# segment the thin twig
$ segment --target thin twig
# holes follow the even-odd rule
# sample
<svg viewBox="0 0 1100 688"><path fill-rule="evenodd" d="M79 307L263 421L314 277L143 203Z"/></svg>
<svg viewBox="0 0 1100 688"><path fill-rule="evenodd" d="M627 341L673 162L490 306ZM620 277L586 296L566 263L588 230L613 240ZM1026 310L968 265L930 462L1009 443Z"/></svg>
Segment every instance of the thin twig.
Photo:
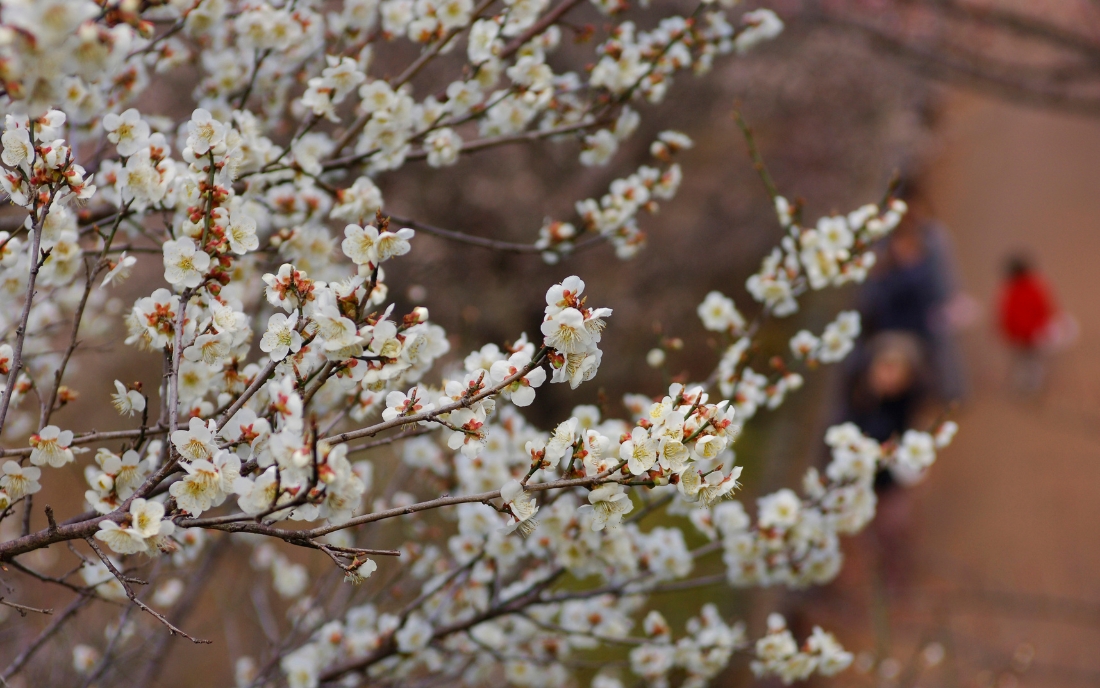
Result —
<svg viewBox="0 0 1100 688"><path fill-rule="evenodd" d="M86 592L76 597L35 639L30 645L21 652L3 672L1 676L5 681L9 679L21 670L38 650L70 619L86 604L92 599L90 593Z"/></svg>
<svg viewBox="0 0 1100 688"><path fill-rule="evenodd" d="M86 267L86 283L79 303L74 315L68 346L61 363L55 372L54 383L48 402L43 406L40 422L40 428L48 424L51 416L54 411L58 395L67 366L78 345L78 336L83 315L95 281L104 266L104 261L122 221L126 217L133 202L132 200L127 202L119 212L108 236L104 241L103 247L94 263Z"/></svg>
<svg viewBox="0 0 1100 688"><path fill-rule="evenodd" d="M205 527L234 532L251 532L280 538L295 544L321 537L330 533L356 526L443 507L475 502L488 503L500 497L500 490L460 496L446 496L406 506L393 508L363 515L344 522L305 530L287 530L261 524L240 522L232 523L223 522L224 517L205 519L182 519L176 523L181 527ZM566 479L525 486L525 492L538 492L576 487L587 487L606 482L612 482L611 476L620 470L625 462L594 476Z"/></svg>
<svg viewBox="0 0 1100 688"><path fill-rule="evenodd" d="M469 21L464 25L453 29L423 53L390 82L390 86L395 90L412 78L429 62L436 57L439 53L453 38L473 24L479 17L482 11L491 4L494 0L482 0L471 15ZM332 153L333 157L345 149L371 119L373 112L365 112L354 121L337 141Z"/></svg>
<svg viewBox="0 0 1100 688"><path fill-rule="evenodd" d="M41 215L34 224L32 231L30 254L31 264L24 306L19 325L16 332L16 340L13 349L13 357L3 398L0 402L0 434L2 434L14 388L22 367L22 355L29 317L35 294L35 285L39 271L44 262L44 257L40 257L42 228L56 193L56 189L51 191L49 198L41 210Z"/></svg>
<svg viewBox="0 0 1100 688"><path fill-rule="evenodd" d="M42 609L15 603L6 600L2 597L0 597L0 604L17 610L22 617L26 617L28 612L38 613L46 615L53 615L53 608Z"/></svg>
<svg viewBox="0 0 1100 688"><path fill-rule="evenodd" d="M197 639L178 628L160 613L147 605L139 599L131 586L132 579L123 575L103 552L91 537L86 537L86 541L111 573L122 585L128 598L141 609L151 615L167 627L171 635L181 635L196 644L211 644L210 640Z"/></svg>
<svg viewBox="0 0 1100 688"><path fill-rule="evenodd" d="M777 186L767 169L763 158L757 147L753 130L747 123L740 110L734 110L733 117L745 139L754 168L760 177L769 195L774 201L780 194Z"/></svg>
<svg viewBox="0 0 1100 688"><path fill-rule="evenodd" d="M277 366L279 361L270 360L260 372L258 372L250 385L233 403L222 415L218 422L216 427L220 431L225 425L248 401L264 384Z"/></svg>
<svg viewBox="0 0 1100 688"><path fill-rule="evenodd" d="M539 35L560 19L575 6L579 4L581 0L564 0L560 4L549 11L522 33L505 46L498 57L502 60L507 59L531 39Z"/></svg>
<svg viewBox="0 0 1100 688"><path fill-rule="evenodd" d="M502 601L486 610L467 619L438 628L433 632L432 640L438 640L469 629L486 621L518 612L536 601L543 590L565 573L565 568L557 568L542 580L535 583L527 590ZM334 680L348 673L368 667L392 655L397 652L397 645L392 633L383 642L380 647L369 655L339 664L324 672L320 677L322 682Z"/></svg>
<svg viewBox="0 0 1100 688"><path fill-rule="evenodd" d="M167 428L159 424L143 429L98 432L94 431L81 435L75 436L71 446L80 445L114 439L127 439L136 437L161 435L167 433ZM9 456L27 456L33 452L33 447L13 449L0 449L0 457Z"/></svg>
<svg viewBox="0 0 1100 688"><path fill-rule="evenodd" d="M548 350L544 347L532 358L531 362L515 373L493 386L486 388L475 394L461 399L452 403L443 405L436 409L409 416L402 416L361 429L323 438L330 445L339 444L363 437L371 437L385 430L424 421L433 421L439 416L463 408L468 408L479 401L498 393L509 385L522 378L542 363L546 356Z"/></svg>
<svg viewBox="0 0 1100 688"><path fill-rule="evenodd" d="M125 625L134 608L133 606L128 606L123 609L118 621L116 630L111 636L105 649L96 666L86 677L80 688L89 688L97 682L106 672L110 668L116 646L123 638Z"/></svg>
<svg viewBox="0 0 1100 688"><path fill-rule="evenodd" d="M182 624L193 610L198 599L214 571L221 556L230 549L230 538L222 538L209 547L196 571L190 576L185 591L167 615L177 624ZM158 637L140 679L132 685L140 687L151 685L160 671L171 647L170 642L173 634Z"/></svg>
<svg viewBox="0 0 1100 688"><path fill-rule="evenodd" d="M412 430L404 431L398 434L352 446L348 448L347 453L351 454L391 444L401 440L424 435L434 432L437 428L429 426L423 426Z"/></svg>

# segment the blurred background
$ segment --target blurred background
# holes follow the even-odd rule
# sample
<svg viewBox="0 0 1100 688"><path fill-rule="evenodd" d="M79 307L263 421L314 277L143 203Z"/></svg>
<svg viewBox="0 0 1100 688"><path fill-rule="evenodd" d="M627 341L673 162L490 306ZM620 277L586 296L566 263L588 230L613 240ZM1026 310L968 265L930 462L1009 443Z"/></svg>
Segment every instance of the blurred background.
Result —
<svg viewBox="0 0 1100 688"><path fill-rule="evenodd" d="M861 308L869 332L850 364L817 370L778 412L761 411L736 447L750 512L755 496L798 483L807 467L823 463L825 427L846 418L890 432L919 426L948 411L962 430L923 483L902 490L883 479L879 522L845 544L847 563L836 583L805 592L710 589L690 597L695 609L703 596L748 619L754 634L773 608L789 614L799 637L821 624L858 655L855 668L821 685L996 688L1100 685L1100 322L1098 261L1100 257L1100 4L1091 0L787 2L770 3L789 25L783 37L744 58L720 62L704 80L681 76L662 105L642 106L643 126L606 168L578 168L574 143L521 146L472 157L441 171L419 166L379 180L390 213L472 234L530 243L546 217L570 220L574 201L600 195L610 182L646 162L648 142L663 128L682 130L697 142L680 160L686 177L679 195L641 223L649 244L635 259L621 263L605 245L552 266L531 255L502 254L419 234L414 253L387 272L398 310L423 303L452 336L452 356L538 330L543 286L579 273L596 303L614 308L601 375L575 393L554 385L524 415L547 429L577 404L603 402L618 415L624 391L659 394L669 376L696 381L713 369L718 348L699 324L694 307L715 288L732 297L748 316L756 312L743 284L781 234L731 113L740 108L782 193L804 200L807 219L879 200L896 173L915 212L898 241L886 247L871 286L811 295L799 315L767 325L765 341L778 350L798 328L819 331L840 309ZM163 686L216 686L186 670L200 662L228 685L232 655L261 651L267 615L284 613L277 600L251 600L256 609L229 623L211 611L248 587L249 568L228 566L195 606L187 630L217 640L214 648L195 648L173 639ZM155 379L160 363L151 355L118 368L118 357L93 350L81 360L86 393L101 394L113 380ZM194 81L186 71L149 89L142 111L168 112ZM10 614L0 627L0 650L9 659L45 622ZM108 429L119 422L110 410L76 406L57 415L60 426ZM64 685L69 657L59 651L56 663L35 668L27 685ZM645 354L667 338L683 339L662 372L645 366ZM741 686L753 680L740 659L716 686ZM82 476L73 469L70 498L60 513L81 511ZM102 634L82 623L60 639L65 648ZM40 566L66 571L65 554L46 553ZM137 274L125 304L160 273ZM599 15L585 7L575 21L599 23ZM109 624L119 610L96 617Z"/></svg>

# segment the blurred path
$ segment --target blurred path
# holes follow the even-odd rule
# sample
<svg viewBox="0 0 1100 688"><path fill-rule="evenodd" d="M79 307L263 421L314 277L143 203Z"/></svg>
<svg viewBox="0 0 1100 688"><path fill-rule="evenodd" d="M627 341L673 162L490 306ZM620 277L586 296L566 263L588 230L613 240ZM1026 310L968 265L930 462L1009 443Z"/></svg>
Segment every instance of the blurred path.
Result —
<svg viewBox="0 0 1100 688"><path fill-rule="evenodd" d="M910 603L926 612L933 608L931 589L982 591L938 606L959 656L958 685L1039 686L1100 685L1100 280L1100 121L1026 110L972 96L953 98L942 126L942 146L931 171L930 186L936 210L955 238L964 289L980 300L986 313L964 338L974 393L959 418L962 429L956 442L915 494L913 520L917 587ZM1043 399L1015 399L1004 382L1007 356L994 331L994 302L1004 256L1020 247L1029 250L1052 285L1064 309L1078 317L1082 334L1076 346L1056 361ZM954 685L941 668L916 685ZM1018 671L1028 664L1028 643L1035 649L1029 670ZM1016 672L1009 669L1016 649Z"/></svg>
<svg viewBox="0 0 1100 688"><path fill-rule="evenodd" d="M836 630L844 643L858 653L855 671L814 685L865 688L1073 688L1100 684L1100 119L1069 118L958 93L947 103L928 185L937 216L948 226L955 244L963 289L982 303L983 316L962 336L972 392L957 417L961 428L954 444L942 455L925 482L881 507L874 526L845 544L846 564L836 582L823 591L796 594L790 602L805 629L818 623ZM1076 345L1053 361L1046 392L1040 398L1024 399L1011 394L1007 381L1008 353L995 331L995 302L1005 255L1022 248L1033 255L1065 310L1078 318L1082 332Z"/></svg>

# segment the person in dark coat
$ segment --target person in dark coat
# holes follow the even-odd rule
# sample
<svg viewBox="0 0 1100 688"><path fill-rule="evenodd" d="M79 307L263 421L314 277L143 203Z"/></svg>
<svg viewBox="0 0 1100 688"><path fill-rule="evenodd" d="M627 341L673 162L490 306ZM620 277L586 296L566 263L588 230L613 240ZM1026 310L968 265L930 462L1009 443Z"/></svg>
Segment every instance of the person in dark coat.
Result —
<svg viewBox="0 0 1100 688"><path fill-rule="evenodd" d="M961 400L967 393L965 370L955 332L959 325L952 318L958 301L968 299L959 293L951 244L945 228L934 219L924 194L914 181L903 184L904 198L910 207L906 217L880 248L876 265L860 293L860 306L865 332L869 337L883 331L908 332L920 339L925 355L928 374L929 392L944 402Z"/></svg>

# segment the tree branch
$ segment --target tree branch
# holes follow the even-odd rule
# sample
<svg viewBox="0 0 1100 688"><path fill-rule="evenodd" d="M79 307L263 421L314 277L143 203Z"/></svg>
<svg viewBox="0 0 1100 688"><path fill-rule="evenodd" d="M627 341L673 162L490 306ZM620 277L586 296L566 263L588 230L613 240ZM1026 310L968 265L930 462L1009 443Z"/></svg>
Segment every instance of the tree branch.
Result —
<svg viewBox="0 0 1100 688"><path fill-rule="evenodd" d="M155 618L168 628L170 635L181 635L196 644L211 644L211 641L195 638L178 628L160 613L147 605L139 599L131 586L131 579L123 575L114 565L97 544L92 537L86 537L85 540L93 550L102 562L123 587L128 598L141 609Z"/></svg>
<svg viewBox="0 0 1100 688"><path fill-rule="evenodd" d="M31 263L24 306L16 335L16 341L13 350L13 357L3 398L0 402L0 436L2 434L15 385L22 367L22 354L30 312L35 294L35 284L40 269L46 257L40 257L42 229L56 193L56 189L51 191L48 200L41 209L41 215L34 224L32 231L30 254Z"/></svg>
<svg viewBox="0 0 1100 688"><path fill-rule="evenodd" d="M91 594L86 592L79 595L40 633L30 645L21 652L3 672L0 677L6 681L20 671L40 648L68 621L85 605L92 599Z"/></svg>

